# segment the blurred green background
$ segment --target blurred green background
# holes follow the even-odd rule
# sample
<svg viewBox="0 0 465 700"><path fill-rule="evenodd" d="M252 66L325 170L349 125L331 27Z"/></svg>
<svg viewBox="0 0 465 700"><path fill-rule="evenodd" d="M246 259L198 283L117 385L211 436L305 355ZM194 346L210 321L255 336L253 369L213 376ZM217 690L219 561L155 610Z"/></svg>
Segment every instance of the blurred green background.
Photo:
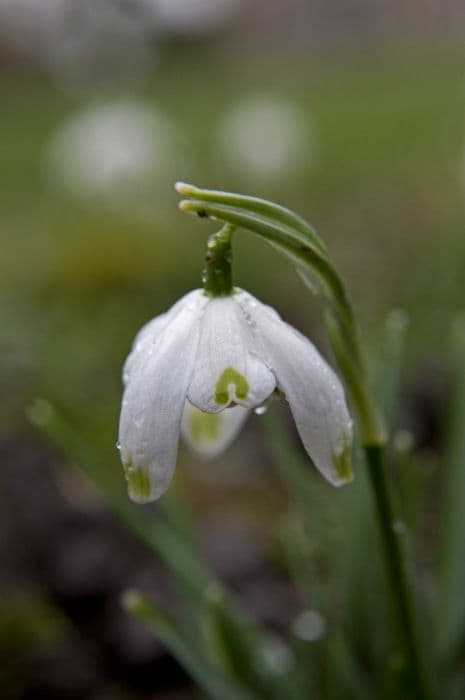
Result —
<svg viewBox="0 0 465 700"><path fill-rule="evenodd" d="M195 698L187 678L154 640L119 610L119 594L127 587L142 587L168 603L173 596L165 572L109 513L102 498L73 468L73 457L105 463L123 497L125 486L115 446L120 394L120 369L137 329L199 283L207 237L213 225L178 213L174 180L257 195L283 203L309 219L321 233L351 294L373 357L386 350L382 328L389 309L404 308L409 316L408 342L394 427L411 430L423 473L442 483L435 470L446 426L441 416L451 392L451 336L465 305L465 128L464 17L452 2L406 9L398 3L378 14L366 3L336 3L332 14L320 3L289 3L285 13L276 3L233 4L216 18L213 6L200 20L185 20L193 10L152 10L150 3L103 3L101 13L85 2L70 3L63 21L59 0L45 5L40 23L32 3L15 3L0 2L0 229L1 242L0 309L1 462L0 487L0 685L2 698ZM205 465L181 448L177 481L199 525L201 547L214 569L238 591L254 615L280 630L300 608L279 547L275 520L288 512L288 497L278 477L261 418L254 417L229 453ZM236 234L234 268L236 283L271 305L328 353L318 307L286 261L247 233ZM73 429L74 443L61 451L30 425L28 414L54 407ZM438 539L435 499L429 494L420 555L426 562L434 558L429 545Z"/></svg>

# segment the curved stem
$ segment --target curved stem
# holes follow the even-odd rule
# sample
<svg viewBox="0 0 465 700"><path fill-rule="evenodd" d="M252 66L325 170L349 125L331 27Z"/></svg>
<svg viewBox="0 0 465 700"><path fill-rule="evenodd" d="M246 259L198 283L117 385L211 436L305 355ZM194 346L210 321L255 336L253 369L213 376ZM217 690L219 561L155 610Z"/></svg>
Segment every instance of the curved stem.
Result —
<svg viewBox="0 0 465 700"><path fill-rule="evenodd" d="M327 303L326 319L332 345L353 404L361 438L366 454L371 484L378 516L388 576L395 601L399 627L417 700L432 700L433 693L421 647L412 595L406 571L402 547L393 528L393 511L383 459L386 437L383 422L370 388L364 361L364 355L356 321L342 282L327 255L326 249L313 230L292 212L270 202L229 193L201 189L180 183L177 191L189 198L180 203L180 208L184 211L227 222L234 226L242 227L262 237L292 260L300 271L304 270L311 280L315 280Z"/></svg>
<svg viewBox="0 0 465 700"><path fill-rule="evenodd" d="M398 628L402 636L405 651L409 665L410 676L415 686L415 700L432 700L434 696L433 690L420 639L415 608L405 563L404 552L395 529L395 521L393 505L388 485L384 461L384 451L383 446L365 446L364 448L370 481L375 501L387 571L396 609Z"/></svg>

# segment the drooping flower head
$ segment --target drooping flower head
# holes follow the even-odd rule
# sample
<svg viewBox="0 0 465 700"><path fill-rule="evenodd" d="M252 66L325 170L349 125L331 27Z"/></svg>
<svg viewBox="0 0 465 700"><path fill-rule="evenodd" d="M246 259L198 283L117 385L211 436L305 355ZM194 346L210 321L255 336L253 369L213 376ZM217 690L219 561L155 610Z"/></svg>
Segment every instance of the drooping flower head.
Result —
<svg viewBox="0 0 465 700"><path fill-rule="evenodd" d="M215 456L228 446L242 426L250 410L262 405L277 388L285 395L304 446L316 466L329 482L338 487L352 479L350 461L352 438L352 424L340 381L309 340L281 319L276 311L260 302L248 293L231 285L227 265L223 271L217 266L205 288L189 292L167 312L147 323L138 334L124 368L123 377L125 388L120 419L119 442L131 498L139 503L155 500L165 491L171 480L176 462L180 431L189 445L202 454ZM215 243L221 251L221 238Z"/></svg>

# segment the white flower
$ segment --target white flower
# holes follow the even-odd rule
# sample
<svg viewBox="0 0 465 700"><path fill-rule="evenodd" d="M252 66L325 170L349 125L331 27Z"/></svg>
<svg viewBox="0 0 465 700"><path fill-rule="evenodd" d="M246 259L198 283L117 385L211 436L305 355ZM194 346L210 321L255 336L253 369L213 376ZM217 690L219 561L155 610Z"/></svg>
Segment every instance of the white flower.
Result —
<svg viewBox="0 0 465 700"><path fill-rule="evenodd" d="M192 0L142 0L144 4L158 26L159 30L168 34L188 35L208 35L227 26L239 9L242 0Z"/></svg>
<svg viewBox="0 0 465 700"><path fill-rule="evenodd" d="M315 141L310 117L295 103L284 97L262 94L258 94L243 98L231 107L220 122L217 132L217 141L219 149L228 164L243 176L255 179L259 178L269 182L276 181L281 182L284 175L293 176L315 162Z"/></svg>
<svg viewBox="0 0 465 700"><path fill-rule="evenodd" d="M165 115L148 103L136 100L113 100L98 105L85 108L65 122L52 137L46 154L48 166L54 179L69 190L75 197L91 199L97 198L118 204L134 195L152 192L154 184L165 179L170 172L181 166L181 137L176 128Z"/></svg>
<svg viewBox="0 0 465 700"><path fill-rule="evenodd" d="M282 320L274 310L258 301L247 292L237 289L229 296L212 298L199 289L188 293L166 313L155 318L144 326L137 336L123 371L125 388L120 419L119 444L132 500L140 502L155 500L167 489L173 475L181 426L188 443L203 454L216 455L229 444L241 427L249 410L262 404L277 387L286 396L304 447L321 473L334 485L340 485L352 479L350 464L352 424L347 408L341 383L310 341Z"/></svg>

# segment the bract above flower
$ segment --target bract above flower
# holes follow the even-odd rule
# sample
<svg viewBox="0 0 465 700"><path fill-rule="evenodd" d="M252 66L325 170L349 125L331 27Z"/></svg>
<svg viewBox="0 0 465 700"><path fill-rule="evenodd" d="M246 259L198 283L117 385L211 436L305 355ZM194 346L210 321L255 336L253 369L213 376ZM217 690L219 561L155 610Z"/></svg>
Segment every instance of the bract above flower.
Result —
<svg viewBox="0 0 465 700"><path fill-rule="evenodd" d="M187 442L201 453L214 456L227 447L240 429L249 409L260 406L277 387L285 394L305 448L315 465L331 484L338 486L352 479L350 463L352 426L341 383L310 341L282 320L276 312L243 290L235 289L230 296L210 297L202 290L192 291L176 303L169 311L146 324L138 334L123 371L124 391L120 421L119 443L131 498L139 503L157 499L168 488L175 466L181 425Z"/></svg>

